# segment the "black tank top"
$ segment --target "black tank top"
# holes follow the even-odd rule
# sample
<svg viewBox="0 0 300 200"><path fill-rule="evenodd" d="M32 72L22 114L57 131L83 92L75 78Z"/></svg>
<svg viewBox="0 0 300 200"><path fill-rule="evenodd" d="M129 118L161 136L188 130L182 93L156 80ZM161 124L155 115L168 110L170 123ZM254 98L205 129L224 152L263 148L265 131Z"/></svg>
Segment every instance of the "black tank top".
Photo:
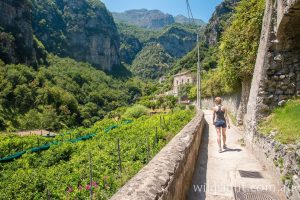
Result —
<svg viewBox="0 0 300 200"><path fill-rule="evenodd" d="M218 105L218 110L216 112L217 117L216 120L221 121L222 120L226 122L225 117L225 113L221 108L223 107L220 105Z"/></svg>

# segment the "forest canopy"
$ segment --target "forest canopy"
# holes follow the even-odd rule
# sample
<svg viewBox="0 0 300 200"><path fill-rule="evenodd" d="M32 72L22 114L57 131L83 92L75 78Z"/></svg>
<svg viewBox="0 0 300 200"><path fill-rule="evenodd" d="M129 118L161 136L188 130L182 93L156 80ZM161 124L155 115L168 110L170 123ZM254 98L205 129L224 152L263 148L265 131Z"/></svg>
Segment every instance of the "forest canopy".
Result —
<svg viewBox="0 0 300 200"><path fill-rule="evenodd" d="M109 112L119 107L127 105L134 102L142 93L143 83L137 79L133 78L124 80L114 78L106 74L102 71L97 70L88 64L79 62L68 58L60 58L56 56L50 55L48 59L49 67L41 67L36 71L30 67L25 65L5 65L1 60L0 65L0 76L1 80L0 87L0 129L10 131L22 129L28 130L41 128L51 130L57 130L63 128L69 128L81 126L91 126L97 121L101 119Z"/></svg>

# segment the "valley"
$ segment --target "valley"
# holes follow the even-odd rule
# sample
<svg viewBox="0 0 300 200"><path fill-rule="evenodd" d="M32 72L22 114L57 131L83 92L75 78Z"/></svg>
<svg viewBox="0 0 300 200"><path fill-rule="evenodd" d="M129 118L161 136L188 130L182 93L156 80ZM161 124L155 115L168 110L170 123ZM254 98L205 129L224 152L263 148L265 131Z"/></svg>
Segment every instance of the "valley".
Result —
<svg viewBox="0 0 300 200"><path fill-rule="evenodd" d="M111 10L101 0L0 0L0 193L0 199L96 199L105 200L119 196L126 199L126 195L139 195L154 191L156 200L165 195L176 195L180 189L174 189L177 182L186 191L191 181L196 163L198 152L209 139L206 134L213 131L206 129L213 125L206 117L211 115L210 109L214 106L214 97L221 96L232 120L241 132L239 142L243 145L257 145L251 154L262 158L269 170L276 170L276 180L289 190L285 194L288 199L299 193L290 190L299 183L295 177L299 175L299 76L299 35L297 21L298 0L285 9L292 14L280 16L280 1L275 5L269 0L225 0L216 5L208 22L185 16L186 11L176 14L168 14L163 6L159 9L141 8L118 12ZM154 178L145 177L145 184L137 184L144 172L151 172L157 179L148 191L136 192ZM194 12L198 11L199 5L191 7ZM196 165L202 166L201 160L209 157L205 155ZM203 153L211 153L211 146ZM185 178L189 183L183 185ZM231 153L239 153L233 149ZM123 190L130 187L130 191Z"/></svg>

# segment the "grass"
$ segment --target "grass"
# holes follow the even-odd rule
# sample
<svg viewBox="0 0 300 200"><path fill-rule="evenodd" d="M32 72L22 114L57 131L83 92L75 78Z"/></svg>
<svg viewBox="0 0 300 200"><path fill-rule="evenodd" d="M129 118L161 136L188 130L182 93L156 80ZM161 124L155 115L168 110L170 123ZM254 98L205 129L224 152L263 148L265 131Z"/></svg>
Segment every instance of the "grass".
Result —
<svg viewBox="0 0 300 200"><path fill-rule="evenodd" d="M300 100L292 100L288 102L287 102L285 106L283 107L278 108L274 109L274 110L271 115L262 122L261 122L259 126L259 130L262 134L266 135L271 134L269 133L273 130L279 131L278 132L275 137L276 140L284 144L288 144L293 143L298 140L300 139Z"/></svg>

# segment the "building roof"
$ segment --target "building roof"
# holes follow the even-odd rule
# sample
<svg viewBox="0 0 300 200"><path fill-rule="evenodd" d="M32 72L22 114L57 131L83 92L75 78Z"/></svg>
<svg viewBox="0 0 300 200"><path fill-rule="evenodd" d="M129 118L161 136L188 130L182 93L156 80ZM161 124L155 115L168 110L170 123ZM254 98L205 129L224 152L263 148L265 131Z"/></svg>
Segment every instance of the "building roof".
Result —
<svg viewBox="0 0 300 200"><path fill-rule="evenodd" d="M187 71L185 72L179 73L173 76L176 77L181 76L189 74L191 74L191 71Z"/></svg>

